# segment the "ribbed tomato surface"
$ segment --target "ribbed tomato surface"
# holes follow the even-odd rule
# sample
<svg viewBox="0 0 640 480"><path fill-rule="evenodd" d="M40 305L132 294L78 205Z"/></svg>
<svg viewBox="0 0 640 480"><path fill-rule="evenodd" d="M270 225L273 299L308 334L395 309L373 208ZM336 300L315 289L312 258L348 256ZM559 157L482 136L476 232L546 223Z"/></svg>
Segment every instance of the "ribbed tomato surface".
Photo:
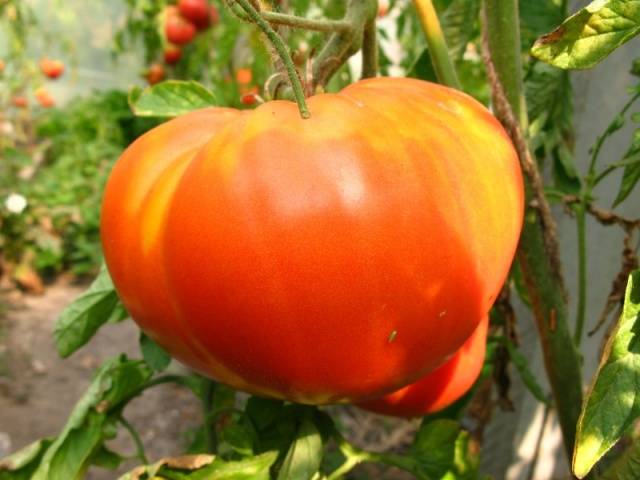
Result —
<svg viewBox="0 0 640 480"><path fill-rule="evenodd" d="M155 128L132 144L117 163L106 188L102 217L102 237L107 265L123 302L142 329L184 363L227 384L254 393L314 404L370 399L408 385L447 360L463 344L489 310L507 274L519 236L523 211L523 185L515 150L499 123L482 105L459 91L417 80L380 78L355 83L337 94L321 94L308 99L311 119L302 120L294 102L270 101L247 113L217 107L188 114Z"/></svg>
<svg viewBox="0 0 640 480"><path fill-rule="evenodd" d="M396 391L377 399L358 405L361 408L382 414L403 417L418 417L439 411L451 405L469 391L478 378L481 372L485 355L487 335L489 321L487 316L476 328L474 332L463 345L449 360L417 381Z"/></svg>

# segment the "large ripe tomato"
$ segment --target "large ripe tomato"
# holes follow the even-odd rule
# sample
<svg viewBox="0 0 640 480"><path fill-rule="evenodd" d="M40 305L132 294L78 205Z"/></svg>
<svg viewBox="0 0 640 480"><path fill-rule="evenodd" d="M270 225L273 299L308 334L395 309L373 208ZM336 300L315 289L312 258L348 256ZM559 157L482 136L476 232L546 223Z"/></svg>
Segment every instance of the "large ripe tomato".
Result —
<svg viewBox="0 0 640 480"><path fill-rule="evenodd" d="M488 316L477 327L475 331L455 354L442 365L418 380L418 381L383 397L358 405L360 408L387 415L403 417L416 417L436 412L449 406L464 395L474 384L481 372L485 355L488 324Z"/></svg>
<svg viewBox="0 0 640 480"><path fill-rule="evenodd" d="M378 397L417 380L459 349L489 310L507 274L518 240L523 214L523 185L516 152L499 123L482 105L461 92L417 80L381 78L356 82L338 94L320 94L308 100L312 118L302 121L294 102L272 101L246 112L216 107L187 114L153 129L131 145L116 164L106 188L102 214L102 239L107 265L124 304L142 329L184 363L231 386L254 393L314 404L365 400Z"/></svg>

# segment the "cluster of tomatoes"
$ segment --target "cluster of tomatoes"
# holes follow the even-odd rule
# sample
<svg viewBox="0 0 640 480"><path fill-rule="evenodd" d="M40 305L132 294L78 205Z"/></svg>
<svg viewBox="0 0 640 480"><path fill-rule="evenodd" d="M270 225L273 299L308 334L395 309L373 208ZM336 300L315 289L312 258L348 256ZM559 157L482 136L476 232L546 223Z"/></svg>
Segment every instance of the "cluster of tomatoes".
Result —
<svg viewBox="0 0 640 480"><path fill-rule="evenodd" d="M64 72L64 63L60 60L43 57L39 63L40 71L46 78L54 80L60 77ZM53 107L56 103L54 98L46 87L39 87L34 91L34 95L37 101L42 107L47 108ZM12 105L18 108L26 108L29 102L25 95L17 94L12 99ZM0 74L4 71L5 67L4 61L0 60Z"/></svg>
<svg viewBox="0 0 640 480"><path fill-rule="evenodd" d="M181 60L183 54L182 47L192 42L198 32L204 31L217 24L219 20L219 13L216 7L205 0L179 0L177 4L166 7L162 15L162 31L165 44L163 55L164 64L175 65ZM151 86L165 79L165 70L163 64L159 62L151 65L148 70L145 77Z"/></svg>

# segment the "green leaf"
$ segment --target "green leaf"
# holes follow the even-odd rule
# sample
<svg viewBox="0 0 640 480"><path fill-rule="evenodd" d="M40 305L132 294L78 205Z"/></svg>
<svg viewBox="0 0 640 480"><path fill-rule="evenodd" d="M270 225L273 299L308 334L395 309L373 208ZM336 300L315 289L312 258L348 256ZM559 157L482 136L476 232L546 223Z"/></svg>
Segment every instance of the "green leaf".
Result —
<svg viewBox="0 0 640 480"><path fill-rule="evenodd" d="M533 374L530 369L528 361L524 355L505 337L504 343L509 353L510 358L525 385L533 396L542 403L547 404L548 400L542 388Z"/></svg>
<svg viewBox="0 0 640 480"><path fill-rule="evenodd" d="M480 6L479 0L453 0L440 17L443 31L451 58L455 60L461 59L466 49L467 45L474 37L478 31L478 21Z"/></svg>
<svg viewBox="0 0 640 480"><path fill-rule="evenodd" d="M528 50L538 37L551 30L563 21L565 17L561 3L556 0L519 0L519 9L521 24L521 38L523 51Z"/></svg>
<svg viewBox="0 0 640 480"><path fill-rule="evenodd" d="M151 376L151 370L141 361L130 361L122 356L106 362L98 371L92 383L73 409L62 432L46 450L31 480L73 480L82 478L94 455L100 453L104 440L111 438L109 413L120 408L122 401L130 399Z"/></svg>
<svg viewBox="0 0 640 480"><path fill-rule="evenodd" d="M531 51L532 55L541 60L564 69L580 69L592 67L602 60L621 45L640 33L640 2L636 0L596 0L567 19L555 30L539 38L534 45Z"/></svg>
<svg viewBox="0 0 640 480"><path fill-rule="evenodd" d="M297 434L297 438L291 444L277 478L279 480L297 479L302 480L311 480L318 471L322 460L323 446L321 435L311 420L308 417L303 419Z"/></svg>
<svg viewBox="0 0 640 480"><path fill-rule="evenodd" d="M108 322L126 318L126 312L121 304L106 267L103 265L98 276L89 288L68 306L64 310L56 322L54 329L54 338L59 355L64 358L69 356L89 341L101 326Z"/></svg>
<svg viewBox="0 0 640 480"><path fill-rule="evenodd" d="M147 88L141 92L132 92L130 97L134 113L139 116L170 117L178 116L199 109L214 106L218 103L213 93L197 82L188 81L169 80Z"/></svg>
<svg viewBox="0 0 640 480"><path fill-rule="evenodd" d="M437 81L437 77L428 49L424 48L409 70L407 76L411 78L415 78L436 83Z"/></svg>
<svg viewBox="0 0 640 480"><path fill-rule="evenodd" d="M117 453L107 448L106 446L102 445L96 452L92 457L92 464L105 469L113 470L118 469L124 458Z"/></svg>
<svg viewBox="0 0 640 480"><path fill-rule="evenodd" d="M139 344L144 360L154 371L159 372L164 371L169 365L171 361L171 356L159 345L143 332L140 332Z"/></svg>
<svg viewBox="0 0 640 480"><path fill-rule="evenodd" d="M257 431L261 431L270 426L274 423L278 415L284 406L284 402L280 400L270 399L255 396L251 396L248 400L245 409L247 415L253 424Z"/></svg>
<svg viewBox="0 0 640 480"><path fill-rule="evenodd" d="M640 344L638 336L640 327L640 269L631 274L628 282L623 310L616 329L607 343L600 366L594 380L590 391L585 400L577 428L577 436L573 459L573 468L575 475L579 478L586 476L594 465L618 440L624 432L640 414Z"/></svg>
<svg viewBox="0 0 640 480"><path fill-rule="evenodd" d="M634 133L632 144L622 160L622 162L626 164L623 174L620 187L616 198L613 204L613 208L623 202L631 193L640 179L640 129Z"/></svg>
<svg viewBox="0 0 640 480"><path fill-rule="evenodd" d="M640 440L635 440L609 467L602 476L598 476L598 480L635 480L640 478Z"/></svg>
<svg viewBox="0 0 640 480"><path fill-rule="evenodd" d="M248 457L253 455L254 451L254 442L255 436L250 428L242 423L230 423L221 431L220 438L222 443L228 445L229 448L243 457Z"/></svg>
<svg viewBox="0 0 640 480"><path fill-rule="evenodd" d="M44 453L54 440L50 438L44 438L30 444L18 451L0 460L0 480L30 480Z"/></svg>
<svg viewBox="0 0 640 480"><path fill-rule="evenodd" d="M140 478L152 478L156 476L172 480L270 480L270 469L278 456L278 452L266 452L266 453L239 461L231 461L227 462L209 455L201 455L164 459L153 465L140 467L122 476L119 480L136 480Z"/></svg>
<svg viewBox="0 0 640 480"><path fill-rule="evenodd" d="M412 448L411 455L416 461L421 472L430 478L439 479L443 477L454 465L456 449L456 442L461 431L460 426L457 421L446 419L440 419L432 421L424 421L420 428L416 434Z"/></svg>

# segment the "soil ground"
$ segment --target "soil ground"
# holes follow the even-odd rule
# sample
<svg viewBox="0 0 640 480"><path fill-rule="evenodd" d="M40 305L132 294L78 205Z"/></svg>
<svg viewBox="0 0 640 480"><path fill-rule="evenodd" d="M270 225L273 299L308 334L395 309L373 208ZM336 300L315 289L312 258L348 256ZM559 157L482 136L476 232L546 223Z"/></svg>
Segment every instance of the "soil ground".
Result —
<svg viewBox="0 0 640 480"><path fill-rule="evenodd" d="M138 330L133 322L127 321L103 327L90 343L67 359L61 359L57 354L53 341L53 327L58 314L87 287L74 285L67 282L59 282L48 288L43 296L26 296L14 291L0 299L0 306L4 311L0 313L0 458L42 437L56 435L62 428L71 410L90 382L93 370L105 360L123 352L132 357L139 357ZM137 429L145 446L150 461L184 452L189 433L201 422L200 402L189 392L173 385L167 384L150 389L127 406L124 415ZM347 436L356 444L371 450L384 451L404 449L411 440L418 423L378 416L349 407L331 407L348 432ZM376 466L363 465L349 479L381 478L399 480L413 477L395 470L383 470ZM94 469L88 472L87 480L111 480L134 467L138 461L132 460L116 472ZM122 454L133 454L135 450L132 440L122 431L108 446ZM181 370L181 366L174 361L170 368Z"/></svg>

